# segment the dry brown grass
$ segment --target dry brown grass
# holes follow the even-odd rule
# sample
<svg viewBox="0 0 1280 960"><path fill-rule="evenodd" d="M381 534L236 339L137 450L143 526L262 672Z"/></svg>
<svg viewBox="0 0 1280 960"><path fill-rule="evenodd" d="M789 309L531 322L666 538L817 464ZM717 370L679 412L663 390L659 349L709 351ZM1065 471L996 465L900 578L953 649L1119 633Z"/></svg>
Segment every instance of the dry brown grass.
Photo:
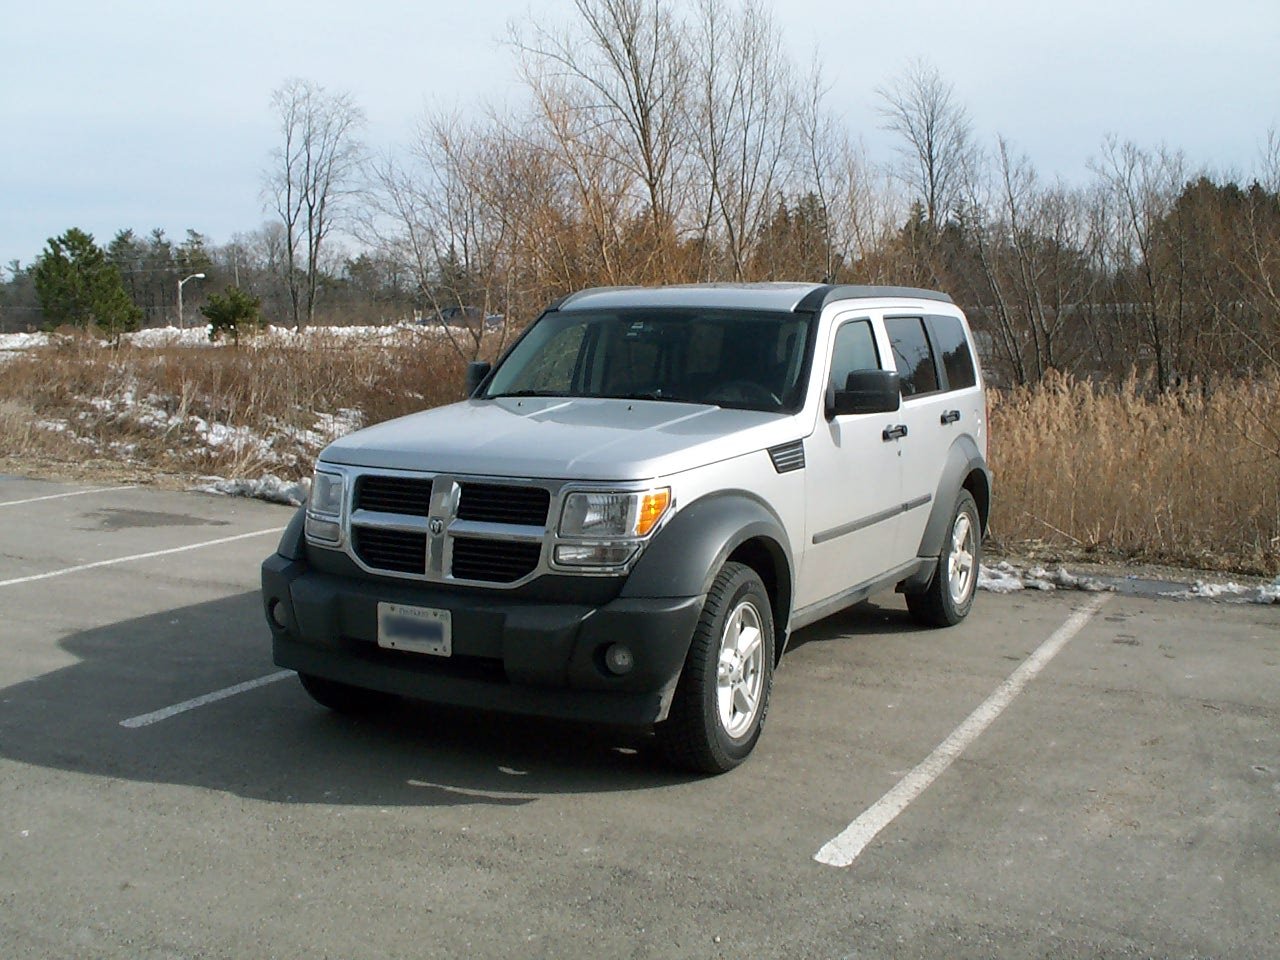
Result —
<svg viewBox="0 0 1280 960"><path fill-rule="evenodd" d="M317 429L324 417L345 409L359 410L366 425L450 401L460 396L463 363L448 345L412 330L372 342L320 335L273 342L269 348L105 348L77 337L0 362L0 457L10 463L38 463L45 472L64 472L81 464L119 465L130 475L305 476L325 439ZM992 536L1007 550L1035 542L1067 553L1122 557L1274 575L1280 568L1280 374L1262 380L1152 395L1137 381L1112 390L1065 378L991 397L991 459L996 482ZM209 423L229 433L218 447L208 444Z"/></svg>
<svg viewBox="0 0 1280 960"><path fill-rule="evenodd" d="M449 347L414 331L404 331L391 337L367 342L317 333L295 342L275 340L268 348L104 347L72 337L48 348L26 351L0 364L0 457L72 462L105 457L170 473L257 477L267 472L298 477L309 473L312 460L325 441L326 419L343 410L360 411L365 425L457 399L461 391L463 363ZM210 430L221 443L209 444Z"/></svg>
<svg viewBox="0 0 1280 960"><path fill-rule="evenodd" d="M1035 387L991 396L991 459L996 485L992 534L1004 545L1040 541L1072 549L1195 566L1218 567L1271 575L1280 568L1280 374L1255 381L1190 386L1157 396L1133 379L1116 389L1056 376Z"/></svg>

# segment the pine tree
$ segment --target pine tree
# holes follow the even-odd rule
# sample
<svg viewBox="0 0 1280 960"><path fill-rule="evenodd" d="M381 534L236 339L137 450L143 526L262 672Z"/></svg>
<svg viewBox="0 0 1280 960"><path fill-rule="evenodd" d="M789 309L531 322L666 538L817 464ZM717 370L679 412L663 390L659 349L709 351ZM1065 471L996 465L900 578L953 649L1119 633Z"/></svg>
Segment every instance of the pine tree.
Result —
<svg viewBox="0 0 1280 960"><path fill-rule="evenodd" d="M259 299L233 285L227 289L224 295L212 294L201 311L210 322L210 340L216 340L218 336L228 331L237 345L242 330L256 328L259 322L261 303Z"/></svg>
<svg viewBox="0 0 1280 960"><path fill-rule="evenodd" d="M34 282L44 316L53 325L69 324L87 327L96 325L113 337L138 327L143 314L130 298L124 287L119 269L94 242L92 235L72 227L61 236L49 239L47 250L39 257L33 272Z"/></svg>

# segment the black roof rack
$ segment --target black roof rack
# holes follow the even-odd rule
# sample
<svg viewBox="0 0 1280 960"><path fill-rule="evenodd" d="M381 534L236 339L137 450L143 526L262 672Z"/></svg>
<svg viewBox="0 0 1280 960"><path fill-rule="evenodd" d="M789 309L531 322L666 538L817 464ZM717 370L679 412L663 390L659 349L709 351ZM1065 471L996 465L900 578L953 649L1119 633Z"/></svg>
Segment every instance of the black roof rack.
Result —
<svg viewBox="0 0 1280 960"><path fill-rule="evenodd" d="M910 298L931 300L948 303L954 302L950 296L943 292L921 288L897 286L865 285L819 285L794 306L796 311L819 311L829 303L836 300L866 298Z"/></svg>

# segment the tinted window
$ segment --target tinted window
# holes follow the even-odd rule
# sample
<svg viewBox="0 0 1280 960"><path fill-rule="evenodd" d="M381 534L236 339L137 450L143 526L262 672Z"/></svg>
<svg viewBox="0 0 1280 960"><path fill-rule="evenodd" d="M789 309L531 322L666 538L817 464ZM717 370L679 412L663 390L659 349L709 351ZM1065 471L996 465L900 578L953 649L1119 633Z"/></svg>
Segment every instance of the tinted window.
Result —
<svg viewBox="0 0 1280 960"><path fill-rule="evenodd" d="M611 311L569 311L544 315L496 369L485 396L526 395L577 397L604 397L696 403L771 411L796 409L802 401L812 317L795 313L684 308L636 308Z"/></svg>
<svg viewBox="0 0 1280 960"><path fill-rule="evenodd" d="M894 318L885 320L890 339L901 384L901 392L904 397L937 391L939 387L933 353L926 335L923 320L919 318Z"/></svg>
<svg viewBox="0 0 1280 960"><path fill-rule="evenodd" d="M976 385L976 373L970 349L960 319L949 316L929 317L929 324L936 348L941 354L949 390L958 390Z"/></svg>
<svg viewBox="0 0 1280 960"><path fill-rule="evenodd" d="M844 324L838 328L834 343L831 370L830 385L838 390L844 390L849 373L858 370L879 369L880 365L869 320L860 320Z"/></svg>

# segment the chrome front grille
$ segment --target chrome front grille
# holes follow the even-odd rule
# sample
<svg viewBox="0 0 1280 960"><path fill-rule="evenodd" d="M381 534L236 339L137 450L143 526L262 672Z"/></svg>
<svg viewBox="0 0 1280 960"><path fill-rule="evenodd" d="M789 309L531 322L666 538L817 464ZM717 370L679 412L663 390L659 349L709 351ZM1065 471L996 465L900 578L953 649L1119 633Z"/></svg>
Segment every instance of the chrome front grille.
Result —
<svg viewBox="0 0 1280 960"><path fill-rule="evenodd" d="M354 477L349 518L349 549L353 557L369 571L438 582L462 582L513 585L536 574L540 567L553 496L549 488L531 484L506 484L444 476L362 473Z"/></svg>

